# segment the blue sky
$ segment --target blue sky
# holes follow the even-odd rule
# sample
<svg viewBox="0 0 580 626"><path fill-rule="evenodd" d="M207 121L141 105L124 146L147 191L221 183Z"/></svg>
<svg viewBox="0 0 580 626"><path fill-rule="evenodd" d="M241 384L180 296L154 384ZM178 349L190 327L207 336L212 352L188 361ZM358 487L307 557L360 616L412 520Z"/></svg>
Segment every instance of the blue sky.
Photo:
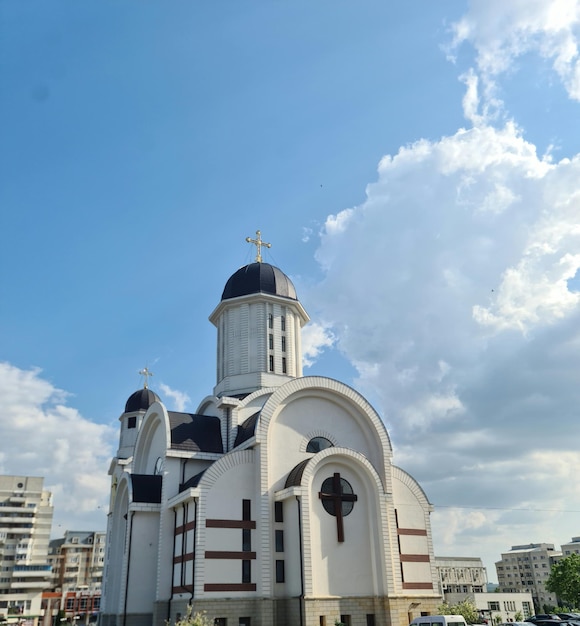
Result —
<svg viewBox="0 0 580 626"><path fill-rule="evenodd" d="M264 258L290 274L313 321L305 337L311 373L337 377L367 394L384 418L396 448L395 462L418 478L437 510L433 517L436 553L484 557L488 567L513 544L540 541L564 543L579 532L580 495L574 476L579 467L579 376L580 156L579 1L537 0L533 3L336 1L168 2L4 0L0 5L0 226L4 235L0 255L0 385L6 417L0 425L0 472L42 474L55 493L55 529L104 527L108 488L106 471L116 443L117 418L128 395L142 384L137 372L146 365L155 373L151 385L171 407L193 411L215 383L215 332L208 319L230 274L254 257L245 239L259 228L272 246Z"/></svg>

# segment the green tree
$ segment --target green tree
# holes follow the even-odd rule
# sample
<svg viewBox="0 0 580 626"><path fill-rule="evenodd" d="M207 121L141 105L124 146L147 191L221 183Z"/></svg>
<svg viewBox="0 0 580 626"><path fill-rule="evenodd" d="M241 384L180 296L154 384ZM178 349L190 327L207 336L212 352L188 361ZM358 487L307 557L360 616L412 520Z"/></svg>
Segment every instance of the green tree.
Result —
<svg viewBox="0 0 580 626"><path fill-rule="evenodd" d="M475 624L479 622L478 611L475 605L471 600L468 599L453 605L445 602L439 606L437 610L439 615L462 615L468 624Z"/></svg>
<svg viewBox="0 0 580 626"><path fill-rule="evenodd" d="M523 614L522 612L518 610L515 614L514 617L514 621L519 622L525 621L524 620Z"/></svg>
<svg viewBox="0 0 580 626"><path fill-rule="evenodd" d="M559 561L552 566L550 575L545 584L547 590L556 594L558 598L570 606L578 606L580 603L580 555L576 554L571 555Z"/></svg>
<svg viewBox="0 0 580 626"><path fill-rule="evenodd" d="M213 621L208 618L205 611L193 613L192 607L188 604L187 611L185 616L176 621L175 626L213 626Z"/></svg>

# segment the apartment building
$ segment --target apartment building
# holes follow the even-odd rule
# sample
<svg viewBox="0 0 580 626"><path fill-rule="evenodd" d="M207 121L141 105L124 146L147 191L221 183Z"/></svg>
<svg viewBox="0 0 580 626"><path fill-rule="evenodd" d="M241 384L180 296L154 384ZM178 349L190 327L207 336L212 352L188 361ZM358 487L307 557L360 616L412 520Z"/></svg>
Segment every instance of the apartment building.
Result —
<svg viewBox="0 0 580 626"><path fill-rule="evenodd" d="M86 621L100 609L100 600L105 548L105 539L106 533L102 531L66 531L64 537L50 541L48 558L53 570L53 591L50 595L52 611L56 608L56 602L58 598L58 608L64 611L66 617L73 619L77 618ZM49 594L45 594L45 599L49 599ZM48 610L48 601L45 606Z"/></svg>
<svg viewBox="0 0 580 626"><path fill-rule="evenodd" d="M24 623L28 626L35 626L41 613L42 592L50 587L52 576L51 568L48 562L48 548L53 515L52 494L43 488L44 479L39 477L9 476L0 476L0 622L3 618L9 623Z"/></svg>
<svg viewBox="0 0 580 626"><path fill-rule="evenodd" d="M496 569L500 591L505 592L526 591L531 593L535 607L535 612L545 612L545 607L556 606L558 597L546 590L545 583L550 574L551 566L557 558L562 556L562 552L555 549L554 544L548 543L531 543L529 544L513 546L510 551L503 553L500 561L496 562Z"/></svg>
<svg viewBox="0 0 580 626"><path fill-rule="evenodd" d="M563 557L567 557L573 554L580 554L580 537L572 537L571 542L561 545L561 552Z"/></svg>
<svg viewBox="0 0 580 626"><path fill-rule="evenodd" d="M105 531L66 531L63 538L51 540L49 546L49 562L52 566L53 572L53 588L62 590L62 592L88 589L93 590L100 590L101 586L105 549Z"/></svg>

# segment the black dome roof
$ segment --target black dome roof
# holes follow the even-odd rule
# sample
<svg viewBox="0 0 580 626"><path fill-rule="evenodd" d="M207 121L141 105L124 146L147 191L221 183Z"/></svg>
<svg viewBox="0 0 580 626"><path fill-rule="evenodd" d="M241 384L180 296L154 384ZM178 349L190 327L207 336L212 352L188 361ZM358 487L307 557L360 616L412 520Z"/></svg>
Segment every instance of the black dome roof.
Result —
<svg viewBox="0 0 580 626"><path fill-rule="evenodd" d="M160 402L160 399L155 392L147 388L143 388L133 393L128 399L125 406L125 412L146 411L155 401Z"/></svg>
<svg viewBox="0 0 580 626"><path fill-rule="evenodd" d="M230 277L225 286L222 296L222 301L228 299L256 293L266 293L297 300L295 288L290 279L279 269L267 263L254 262L239 269Z"/></svg>

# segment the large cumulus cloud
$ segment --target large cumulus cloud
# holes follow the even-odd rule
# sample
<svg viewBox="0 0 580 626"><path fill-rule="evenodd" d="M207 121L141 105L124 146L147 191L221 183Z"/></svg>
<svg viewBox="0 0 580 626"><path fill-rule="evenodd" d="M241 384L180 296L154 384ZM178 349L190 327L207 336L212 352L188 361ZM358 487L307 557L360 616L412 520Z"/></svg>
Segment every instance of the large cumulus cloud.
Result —
<svg viewBox="0 0 580 626"><path fill-rule="evenodd" d="M368 186L366 202L327 218L317 255L326 277L317 289L318 315L335 333L338 347L359 370L358 386L378 401L397 448L397 461L419 479L435 504L476 508L472 513L441 507L441 541L456 553L476 536L498 542L498 532L490 530L503 519L498 509L533 508L540 500L544 509L560 510L580 501L574 478L579 465L576 449L580 438L578 377L580 373L579 341L580 295L570 283L580 266L580 158L553 160L538 154L514 122L496 127L481 122L438 141L421 140L381 159L376 182ZM568 528L541 538L531 527L542 519L539 513L521 520L530 533L505 540L504 550L520 540L568 541Z"/></svg>

